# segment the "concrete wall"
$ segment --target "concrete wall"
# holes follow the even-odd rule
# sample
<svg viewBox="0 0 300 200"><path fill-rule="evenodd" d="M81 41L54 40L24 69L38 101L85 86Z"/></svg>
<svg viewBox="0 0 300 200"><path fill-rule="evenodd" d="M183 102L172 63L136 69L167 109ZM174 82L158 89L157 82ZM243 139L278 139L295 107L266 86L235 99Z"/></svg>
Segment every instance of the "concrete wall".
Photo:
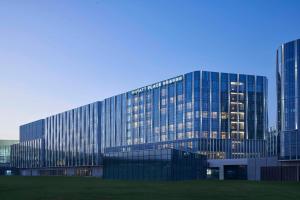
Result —
<svg viewBox="0 0 300 200"><path fill-rule="evenodd" d="M254 180L259 181L261 178L260 171L261 173L261 167L270 166L278 166L279 164L277 157L268 157L264 158L253 158L233 159L214 159L208 160L208 163L210 168L215 167L219 168L219 178L220 180L224 180L224 166L227 165L246 165L247 167L247 179L250 180Z"/></svg>
<svg viewBox="0 0 300 200"><path fill-rule="evenodd" d="M278 166L278 161L277 157L268 157L264 158L252 158L248 159L247 171L248 175L248 180L254 180L258 181L261 180L261 167L272 166Z"/></svg>

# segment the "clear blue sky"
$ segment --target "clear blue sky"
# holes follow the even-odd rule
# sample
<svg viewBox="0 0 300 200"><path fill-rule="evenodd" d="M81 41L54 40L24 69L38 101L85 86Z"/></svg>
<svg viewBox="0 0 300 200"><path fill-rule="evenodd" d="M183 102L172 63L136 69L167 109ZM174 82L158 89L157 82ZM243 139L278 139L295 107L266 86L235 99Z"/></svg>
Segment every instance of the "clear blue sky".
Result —
<svg viewBox="0 0 300 200"><path fill-rule="evenodd" d="M282 43L300 37L300 1L284 0L280 1L264 0L238 1L230 0L187 1L163 0L131 0L106 1L96 0L68 1L58 0L28 1L0 0L0 137L9 139L18 138L18 126L53 114L130 90L177 75L195 70L205 70L254 74L267 76L269 80L269 123L274 126L276 117L275 68L275 49Z"/></svg>

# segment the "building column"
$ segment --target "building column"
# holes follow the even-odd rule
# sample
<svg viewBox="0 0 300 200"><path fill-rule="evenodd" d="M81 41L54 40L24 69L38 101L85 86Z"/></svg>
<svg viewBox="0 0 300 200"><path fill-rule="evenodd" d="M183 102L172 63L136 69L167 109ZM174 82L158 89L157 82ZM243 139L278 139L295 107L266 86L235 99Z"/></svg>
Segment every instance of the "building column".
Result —
<svg viewBox="0 0 300 200"><path fill-rule="evenodd" d="M221 165L219 168L219 180L224 180L224 165Z"/></svg>

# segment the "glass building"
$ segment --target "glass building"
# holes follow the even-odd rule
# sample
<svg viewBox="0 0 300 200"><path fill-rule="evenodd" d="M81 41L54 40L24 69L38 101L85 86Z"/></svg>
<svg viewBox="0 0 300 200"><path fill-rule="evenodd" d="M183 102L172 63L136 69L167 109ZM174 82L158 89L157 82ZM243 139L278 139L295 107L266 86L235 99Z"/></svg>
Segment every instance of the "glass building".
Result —
<svg viewBox="0 0 300 200"><path fill-rule="evenodd" d="M265 152L265 134L267 130L267 78L260 76L222 73L202 71L197 71L150 85L103 100L101 119L101 151L127 151L131 149L174 148L204 154L211 158L219 159L228 158L235 158L258 157L263 156Z"/></svg>
<svg viewBox="0 0 300 200"><path fill-rule="evenodd" d="M18 140L0 140L0 175L10 175L12 171L11 166L11 145L18 143Z"/></svg>
<svg viewBox="0 0 300 200"><path fill-rule="evenodd" d="M276 61L277 69L277 128L280 135L280 153L281 159L286 160L294 160L300 158L300 137L299 126L300 114L299 109L300 103L299 99L300 89L300 72L298 68L300 61L300 39L280 45L277 51L277 63Z"/></svg>
<svg viewBox="0 0 300 200"><path fill-rule="evenodd" d="M14 163L20 168L43 167L47 168L97 166L102 165L102 156L118 152L128 152L136 150L174 149L206 155L210 159L245 158L262 157L266 155L266 145L265 136L268 129L267 104L267 78L262 76L222 73L203 71L195 71L146 86L90 104L43 119L20 127L20 133L21 143L13 146Z"/></svg>

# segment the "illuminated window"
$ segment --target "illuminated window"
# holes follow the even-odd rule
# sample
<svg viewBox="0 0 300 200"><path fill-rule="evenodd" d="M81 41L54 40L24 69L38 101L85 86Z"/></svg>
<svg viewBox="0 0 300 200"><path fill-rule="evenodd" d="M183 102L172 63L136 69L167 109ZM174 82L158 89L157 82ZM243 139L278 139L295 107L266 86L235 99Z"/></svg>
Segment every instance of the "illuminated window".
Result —
<svg viewBox="0 0 300 200"><path fill-rule="evenodd" d="M207 111L203 111L202 114L202 118L208 118L208 112Z"/></svg>
<svg viewBox="0 0 300 200"><path fill-rule="evenodd" d="M161 126L161 131L162 133L166 132L166 126Z"/></svg>
<svg viewBox="0 0 300 200"><path fill-rule="evenodd" d="M192 122L187 122L186 124L186 128L191 129L192 127Z"/></svg>
<svg viewBox="0 0 300 200"><path fill-rule="evenodd" d="M208 138L208 132L207 131L203 131L203 138Z"/></svg>
<svg viewBox="0 0 300 200"><path fill-rule="evenodd" d="M244 113L240 113L239 118L240 120L244 120Z"/></svg>
<svg viewBox="0 0 300 200"><path fill-rule="evenodd" d="M151 126L151 120L147 120L147 125L150 126Z"/></svg>
<svg viewBox="0 0 300 200"><path fill-rule="evenodd" d="M161 135L161 141L166 141L167 139L167 135Z"/></svg>
<svg viewBox="0 0 300 200"><path fill-rule="evenodd" d="M155 127L154 132L157 134L159 134L160 131L160 127Z"/></svg>
<svg viewBox="0 0 300 200"><path fill-rule="evenodd" d="M222 139L226 139L226 137L227 133L225 132L221 132L221 137Z"/></svg>
<svg viewBox="0 0 300 200"><path fill-rule="evenodd" d="M193 134L190 130L190 132L187 132L186 135L187 138L193 138Z"/></svg>
<svg viewBox="0 0 300 200"><path fill-rule="evenodd" d="M177 129L180 130L184 129L183 128L183 123L178 123L177 125Z"/></svg>
<svg viewBox="0 0 300 200"><path fill-rule="evenodd" d="M211 136L211 138L216 139L217 137L217 131L212 131Z"/></svg>
<svg viewBox="0 0 300 200"><path fill-rule="evenodd" d="M139 102L138 101L138 97L135 97L134 100L135 103Z"/></svg>
<svg viewBox="0 0 300 200"><path fill-rule="evenodd" d="M171 124L169 126L169 131L174 131L174 126L175 125Z"/></svg>
<svg viewBox="0 0 300 200"><path fill-rule="evenodd" d="M182 139L183 137L183 133L181 132L179 133L177 133L177 135L178 139Z"/></svg>
<svg viewBox="0 0 300 200"><path fill-rule="evenodd" d="M189 119L193 118L192 117L192 112L187 112L186 114L186 118Z"/></svg>
<svg viewBox="0 0 300 200"><path fill-rule="evenodd" d="M218 112L212 112L211 114L212 118L216 119L218 116Z"/></svg>
<svg viewBox="0 0 300 200"><path fill-rule="evenodd" d="M226 112L222 112L221 115L221 119L228 119L228 113Z"/></svg>
<svg viewBox="0 0 300 200"><path fill-rule="evenodd" d="M166 99L165 98L161 100L161 105L163 105L161 106L166 105Z"/></svg>
<svg viewBox="0 0 300 200"><path fill-rule="evenodd" d="M170 97L169 99L170 103L174 103L174 97Z"/></svg>

